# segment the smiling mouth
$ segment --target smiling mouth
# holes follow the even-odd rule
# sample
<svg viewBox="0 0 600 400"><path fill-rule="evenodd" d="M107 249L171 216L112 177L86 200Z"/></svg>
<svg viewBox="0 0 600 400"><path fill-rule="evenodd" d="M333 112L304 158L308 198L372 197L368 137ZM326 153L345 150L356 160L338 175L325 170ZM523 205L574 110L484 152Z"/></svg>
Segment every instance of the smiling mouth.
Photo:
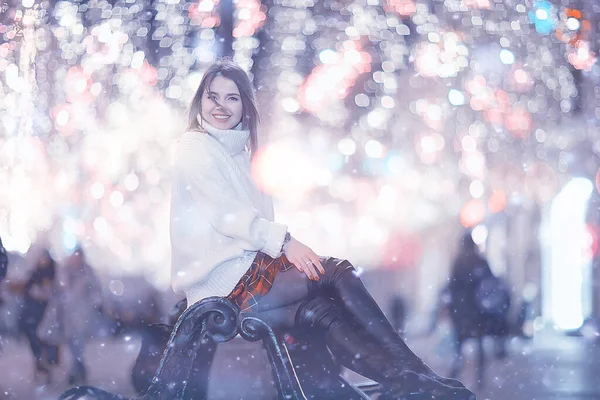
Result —
<svg viewBox="0 0 600 400"><path fill-rule="evenodd" d="M226 120L230 118L230 116L229 115L217 114L212 114L213 117L218 120Z"/></svg>

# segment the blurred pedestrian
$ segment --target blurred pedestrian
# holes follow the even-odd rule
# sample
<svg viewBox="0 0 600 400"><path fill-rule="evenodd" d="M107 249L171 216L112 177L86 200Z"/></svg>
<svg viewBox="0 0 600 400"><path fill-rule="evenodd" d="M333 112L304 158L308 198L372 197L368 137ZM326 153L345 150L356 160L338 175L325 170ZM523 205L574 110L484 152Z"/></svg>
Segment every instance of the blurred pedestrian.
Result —
<svg viewBox="0 0 600 400"><path fill-rule="evenodd" d="M1 281L6 277L8 265L8 256L4 247L3 246L1 238L0 239L0 281Z"/></svg>
<svg viewBox="0 0 600 400"><path fill-rule="evenodd" d="M41 342L42 346L42 358L44 366L47 368L47 382L52 382L52 371L51 366L57 366L60 362L60 346L63 342L64 336L62 329L62 322L60 316L60 292L56 283L54 285L52 294L48 300L48 304L44 313L42 320L37 329L37 335Z"/></svg>
<svg viewBox="0 0 600 400"><path fill-rule="evenodd" d="M20 330L27 337L33 355L35 359L35 372L36 376L43 374L49 375L49 370L42 357L43 348L43 344L38 334L38 328L43 318L49 303L55 292L55 287L56 269L55 262L50 253L47 249L42 249L41 253L24 287L23 298L23 306L20 313L19 320L19 326Z"/></svg>
<svg viewBox="0 0 600 400"><path fill-rule="evenodd" d="M457 377L462 369L463 361L462 348L465 341L471 338L476 339L478 347L477 377L480 386L484 385L485 365L485 356L483 344L483 338L487 335L500 336L507 327L505 318L509 303L508 292L499 279L494 276L485 258L480 255L478 248L469 232L462 236L459 251L453 265L449 284L450 300L450 315L453 325L455 337L455 349L456 353L451 373L451 377Z"/></svg>
<svg viewBox="0 0 600 400"><path fill-rule="evenodd" d="M8 265L8 256L4 247L3 246L1 238L0 239L0 283L6 277ZM2 334L0 331L0 351L2 348L3 342L2 338ZM2 293L0 290L0 308L3 304L3 302Z"/></svg>
<svg viewBox="0 0 600 400"><path fill-rule="evenodd" d="M64 268L64 285L61 297L62 301L62 315L64 326L64 331L72 358L72 363L69 374L69 384L84 384L87 379L87 370L85 364L85 343L93 334L93 328L100 315L103 301L101 285L93 270L86 261L84 252L81 247L77 247L71 256L67 258Z"/></svg>
<svg viewBox="0 0 600 400"><path fill-rule="evenodd" d="M403 334L405 330L406 314L406 305L404 299L400 294L397 294L392 297L391 304L391 321L398 333Z"/></svg>
<svg viewBox="0 0 600 400"><path fill-rule="evenodd" d="M141 348L131 373L131 381L138 394L142 394L147 390L151 383L157 370L171 334L178 319L187 308L187 300L184 298L176 303L168 312L166 324L160 323L151 323L140 330L142 341Z"/></svg>
<svg viewBox="0 0 600 400"><path fill-rule="evenodd" d="M450 302L450 292L449 285L445 285L439 293L436 303L431 311L429 322L426 331L426 335L433 335L438 328L442 319L447 317L449 312Z"/></svg>
<svg viewBox="0 0 600 400"><path fill-rule="evenodd" d="M8 264L8 256L4 247L3 246L1 238L0 239L0 282L5 278L7 274ZM3 301L1 294L0 297L0 306L2 305Z"/></svg>

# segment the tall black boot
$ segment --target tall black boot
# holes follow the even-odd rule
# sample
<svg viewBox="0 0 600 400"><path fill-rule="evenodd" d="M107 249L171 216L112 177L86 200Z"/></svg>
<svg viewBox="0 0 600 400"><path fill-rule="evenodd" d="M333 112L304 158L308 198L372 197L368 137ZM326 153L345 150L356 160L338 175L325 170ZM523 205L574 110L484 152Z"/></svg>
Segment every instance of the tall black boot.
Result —
<svg viewBox="0 0 600 400"><path fill-rule="evenodd" d="M301 304L296 314L295 325L299 327L308 327L316 329L324 333L327 345L339 362L344 366L370 379L380 382L382 377L376 372L379 368L375 366L385 364L385 360L381 357L376 344L374 345L372 340L363 340L354 334L354 327L349 324L347 318L344 318L343 308L334 299L323 296L315 296Z"/></svg>
<svg viewBox="0 0 600 400"><path fill-rule="evenodd" d="M358 276L353 266L346 260L329 258L322 259L325 269L325 274L317 281L311 281L309 289L312 295L316 295L324 290L328 291L340 301L343 306L344 311L349 313L353 320L357 322L359 331L364 330L366 338L370 337L380 343L392 359L397 368L402 371L416 373L440 382L451 387L464 388L463 384L459 381L441 377L428 367L418 356L413 353L387 319Z"/></svg>
<svg viewBox="0 0 600 400"><path fill-rule="evenodd" d="M341 375L342 369L341 363L333 358L328 348L324 331L310 327L297 326L288 331L289 335L286 340L286 347L292 361L297 376L305 396L309 400L333 399L356 400L369 400L368 396L358 389L349 384Z"/></svg>
<svg viewBox="0 0 600 400"><path fill-rule="evenodd" d="M438 399L451 400L467 400L474 399L473 394L463 387L451 387L421 374L399 369L393 359L386 354L381 344L375 340L363 330L357 328L350 317L335 299L328 298L324 296L313 297L301 305L296 315L296 326L309 326L323 330L325 333L328 347L339 362L346 367L368 378L376 381L383 385L386 390L382 398L395 399L411 398L417 400L419 395L426 396L433 396Z"/></svg>

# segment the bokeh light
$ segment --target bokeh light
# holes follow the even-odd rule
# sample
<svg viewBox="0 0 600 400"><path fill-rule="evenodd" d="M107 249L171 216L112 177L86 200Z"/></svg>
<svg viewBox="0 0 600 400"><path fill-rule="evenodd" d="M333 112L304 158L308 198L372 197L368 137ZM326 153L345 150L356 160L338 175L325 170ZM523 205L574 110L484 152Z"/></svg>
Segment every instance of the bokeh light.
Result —
<svg viewBox="0 0 600 400"><path fill-rule="evenodd" d="M262 118L261 142L266 145L257 155L253 171L262 188L275 197L278 218L299 229L311 244L372 266L380 262L382 251L395 243L417 243L422 232L460 213L461 225L481 229L485 215L509 211L513 199L529 199L540 205L552 200L568 176L578 173L595 177L600 192L600 172L594 163L600 152L595 97L598 91L596 46L592 33L594 17L572 5L537 0L508 7L489 0L467 0L426 3L410 0L387 0L378 7L369 2L334 3L237 1L230 12L231 21L224 19L220 0L73 3L23 0L4 5L0 28L0 234L9 249L24 252L42 236L57 238L51 244L60 255L82 241L88 248L91 262L112 275L143 273L155 284L168 285L170 160L175 142L186 126L186 110L208 65L226 51L249 72L255 84ZM405 265L419 263L420 255L401 262ZM364 239L371 247L358 245Z"/></svg>
<svg viewBox="0 0 600 400"><path fill-rule="evenodd" d="M485 206L483 202L477 199L473 199L465 203L461 209L460 214L460 222L465 228L469 228L474 226L480 223L484 219L486 210Z"/></svg>

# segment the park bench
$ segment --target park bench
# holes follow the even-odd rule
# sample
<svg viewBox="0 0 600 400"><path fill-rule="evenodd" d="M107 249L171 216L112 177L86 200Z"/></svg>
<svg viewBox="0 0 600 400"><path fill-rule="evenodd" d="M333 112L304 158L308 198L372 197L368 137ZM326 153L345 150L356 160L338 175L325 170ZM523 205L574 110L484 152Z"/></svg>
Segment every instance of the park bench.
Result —
<svg viewBox="0 0 600 400"><path fill-rule="evenodd" d="M256 315L240 313L236 305L222 297L210 297L189 307L178 319L173 330L167 325L157 324L149 328L155 330L154 341L148 338L142 341L142 349L132 373L133 382L142 399L163 400L179 399L210 400L255 399L288 399L292 400L329 399L360 400L369 399L368 394L378 392L379 386L371 382L356 388L340 376L340 368L333 360L325 344L324 337L301 329L287 332L276 332ZM99 400L118 399L124 398L94 388L80 387L65 392L60 399L95 398ZM217 352L212 364L206 363L201 356L213 352ZM164 341L155 339L161 335L170 335L168 347L163 353ZM157 368L156 363L144 361L141 356L149 354L160 361ZM209 381L219 381L220 385L209 389ZM265 372L270 370L270 378L265 377ZM218 351L222 352L222 357L218 357ZM151 381L146 377L153 376ZM258 345L261 341L262 350Z"/></svg>

